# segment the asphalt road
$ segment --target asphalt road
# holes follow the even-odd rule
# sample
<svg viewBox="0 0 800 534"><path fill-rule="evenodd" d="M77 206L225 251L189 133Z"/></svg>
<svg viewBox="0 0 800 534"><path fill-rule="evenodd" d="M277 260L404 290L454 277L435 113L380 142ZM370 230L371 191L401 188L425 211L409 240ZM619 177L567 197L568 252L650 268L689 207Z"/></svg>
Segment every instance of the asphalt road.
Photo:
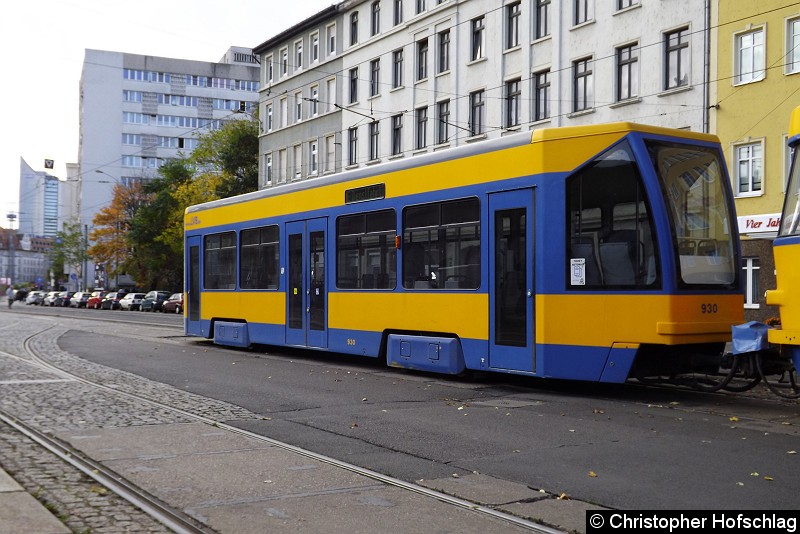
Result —
<svg viewBox="0 0 800 534"><path fill-rule="evenodd" d="M406 480L432 479L478 472L611 508L740 510L797 509L800 505L800 404L772 399L641 387L538 380L500 375L479 374L470 378L450 378L385 368L378 362L325 353L263 349L246 351L216 347L207 341L187 338L178 345L160 342L159 337L180 335L180 330L146 325L156 320L177 327L181 318L154 314L68 309L70 317L143 322L140 341L114 337L113 329L102 335L77 327L58 341L61 348L92 361L147 377L197 394L229 402L265 416L261 421L236 421L231 424L298 446Z"/></svg>

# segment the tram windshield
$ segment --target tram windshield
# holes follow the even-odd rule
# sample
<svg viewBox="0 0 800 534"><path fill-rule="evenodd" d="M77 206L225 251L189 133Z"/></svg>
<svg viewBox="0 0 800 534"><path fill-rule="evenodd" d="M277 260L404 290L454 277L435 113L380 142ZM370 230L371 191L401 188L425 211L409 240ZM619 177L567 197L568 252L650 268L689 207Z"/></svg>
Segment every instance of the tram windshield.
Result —
<svg viewBox="0 0 800 534"><path fill-rule="evenodd" d="M679 280L684 286L714 285L727 286L735 283L738 269L735 244L731 234L732 214L730 210L731 203L724 185L725 176L719 154L716 150L695 146L672 143L649 141L647 145L649 153L664 192L667 208L673 228L674 246L678 254Z"/></svg>
<svg viewBox="0 0 800 534"><path fill-rule="evenodd" d="M790 176L782 216L779 236L795 236L800 235L800 159L798 159L799 150L798 149L799 145L795 145L793 152Z"/></svg>

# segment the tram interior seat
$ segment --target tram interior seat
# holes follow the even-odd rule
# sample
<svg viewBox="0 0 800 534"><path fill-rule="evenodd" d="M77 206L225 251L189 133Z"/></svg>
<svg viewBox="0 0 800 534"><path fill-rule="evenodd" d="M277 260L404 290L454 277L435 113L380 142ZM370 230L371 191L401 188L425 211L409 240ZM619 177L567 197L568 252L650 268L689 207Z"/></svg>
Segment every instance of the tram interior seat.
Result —
<svg viewBox="0 0 800 534"><path fill-rule="evenodd" d="M608 237L599 247L603 278L607 285L636 285L636 259L638 254L639 242L635 230L619 230L611 233Z"/></svg>

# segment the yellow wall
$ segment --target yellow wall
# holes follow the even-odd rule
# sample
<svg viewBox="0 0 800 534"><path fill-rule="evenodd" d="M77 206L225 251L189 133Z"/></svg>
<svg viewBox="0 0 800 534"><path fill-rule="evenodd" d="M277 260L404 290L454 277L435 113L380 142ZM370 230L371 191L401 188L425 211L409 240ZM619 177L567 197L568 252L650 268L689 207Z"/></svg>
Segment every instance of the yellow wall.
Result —
<svg viewBox="0 0 800 534"><path fill-rule="evenodd" d="M739 0L719 0L716 6L716 19L711 24L715 28L717 53L714 59L716 63L716 75L712 72L711 79L717 79L712 89L712 105L716 102L720 107L712 112L712 125L722 144L733 182L734 191L738 190L735 171L734 145L764 139L762 195L736 199L737 215L751 215L781 212L784 196L785 136L788 132L791 110L800 103L800 73L785 75L787 19L800 15L800 6L792 0L761 0L754 2ZM765 31L765 60L766 74L761 81L737 85L734 78L735 38L737 34L763 26Z"/></svg>

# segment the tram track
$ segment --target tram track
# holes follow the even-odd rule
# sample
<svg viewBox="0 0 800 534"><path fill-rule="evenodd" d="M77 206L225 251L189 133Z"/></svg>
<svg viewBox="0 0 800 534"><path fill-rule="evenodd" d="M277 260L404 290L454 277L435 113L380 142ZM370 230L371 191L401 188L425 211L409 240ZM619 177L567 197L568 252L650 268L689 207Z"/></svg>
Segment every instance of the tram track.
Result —
<svg viewBox="0 0 800 534"><path fill-rule="evenodd" d="M25 337L23 344L29 362L63 378L77 381L111 394L144 403L206 425L265 443L296 455L362 476L383 484L439 501L453 507L468 510L523 529L544 534L561 534L559 530L476 503L352 464L205 417L132 392L123 391L70 372L48 361L34 346L36 338L47 334L53 326ZM171 507L102 465L49 435L39 431L0 410L0 419L86 474L108 489L141 509L159 522L180 533L209 533L214 531L204 526L200 526L189 516ZM6 356L18 357L2 352Z"/></svg>

